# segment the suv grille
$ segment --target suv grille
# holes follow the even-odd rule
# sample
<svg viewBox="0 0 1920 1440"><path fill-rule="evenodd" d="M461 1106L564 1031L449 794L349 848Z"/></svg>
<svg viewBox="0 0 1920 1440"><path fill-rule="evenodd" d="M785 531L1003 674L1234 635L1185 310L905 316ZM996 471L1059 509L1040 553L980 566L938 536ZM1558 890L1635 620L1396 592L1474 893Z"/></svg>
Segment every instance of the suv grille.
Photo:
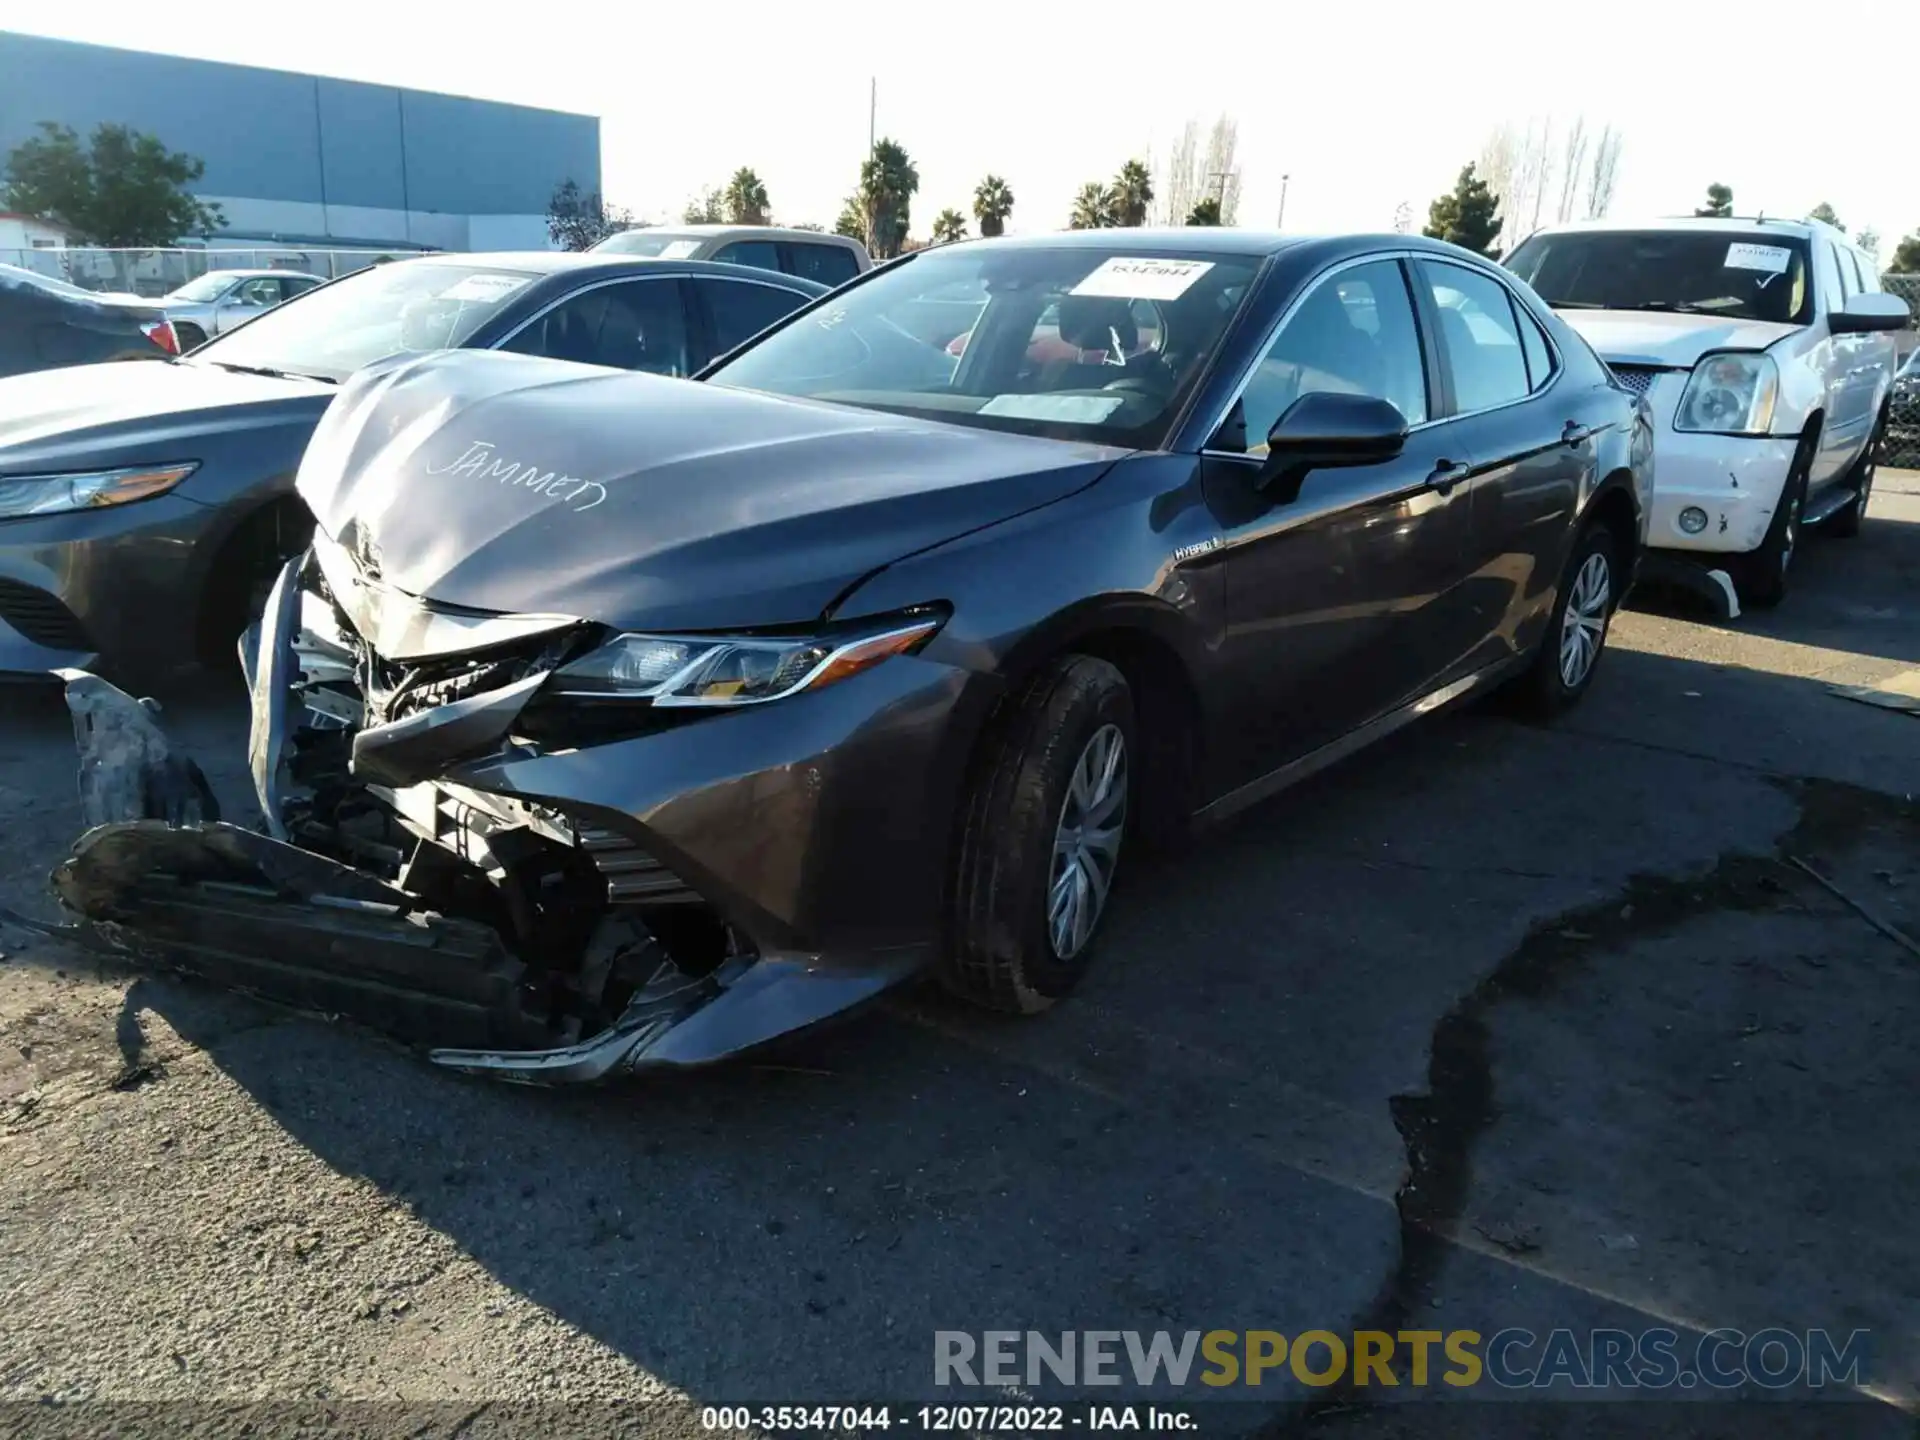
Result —
<svg viewBox="0 0 1920 1440"><path fill-rule="evenodd" d="M92 643L80 621L58 598L34 587L9 579L0 579L0 617L30 642L51 649L67 651L91 651Z"/></svg>
<svg viewBox="0 0 1920 1440"><path fill-rule="evenodd" d="M1609 366L1616 380L1639 396L1645 396L1656 378L1667 371L1661 367L1620 364Z"/></svg>

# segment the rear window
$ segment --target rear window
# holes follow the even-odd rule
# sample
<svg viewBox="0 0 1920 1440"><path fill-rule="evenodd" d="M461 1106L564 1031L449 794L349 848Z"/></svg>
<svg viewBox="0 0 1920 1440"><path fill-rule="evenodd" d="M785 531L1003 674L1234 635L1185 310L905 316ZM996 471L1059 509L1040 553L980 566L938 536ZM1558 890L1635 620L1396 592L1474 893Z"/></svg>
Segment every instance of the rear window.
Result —
<svg viewBox="0 0 1920 1440"><path fill-rule="evenodd" d="M1536 235L1517 247L1506 264L1555 308L1693 313L1803 325L1812 317L1807 244L1797 236L1765 231L1700 230L1696 231L1630 230L1576 231Z"/></svg>
<svg viewBox="0 0 1920 1440"><path fill-rule="evenodd" d="M853 253L847 247L805 242L789 242L788 249L792 264L792 274L830 286L838 286L856 277L860 269Z"/></svg>

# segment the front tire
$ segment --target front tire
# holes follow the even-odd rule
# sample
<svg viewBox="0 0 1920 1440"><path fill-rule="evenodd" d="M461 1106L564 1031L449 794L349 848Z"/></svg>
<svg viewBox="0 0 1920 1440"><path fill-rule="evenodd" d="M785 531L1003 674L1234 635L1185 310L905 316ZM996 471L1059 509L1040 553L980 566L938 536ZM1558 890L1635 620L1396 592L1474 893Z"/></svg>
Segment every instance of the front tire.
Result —
<svg viewBox="0 0 1920 1440"><path fill-rule="evenodd" d="M1573 707L1587 692L1599 667L1612 617L1622 596L1622 577L1614 536L1605 524L1594 522L1580 534L1566 568L1545 637L1531 665L1514 690L1523 710L1538 719L1551 719Z"/></svg>
<svg viewBox="0 0 1920 1440"><path fill-rule="evenodd" d="M1792 565L1798 545L1814 446L1811 436L1802 439L1767 532L1758 548L1741 558L1734 576L1742 603L1751 608L1771 608L1778 605L1787 593Z"/></svg>
<svg viewBox="0 0 1920 1440"><path fill-rule="evenodd" d="M1035 1014L1070 992L1089 968L1094 933L1103 915L1128 825L1137 754L1134 709L1128 683L1115 666L1090 656L1067 655L1050 662L1005 700L990 722L966 799L940 979L951 992L990 1009Z"/></svg>

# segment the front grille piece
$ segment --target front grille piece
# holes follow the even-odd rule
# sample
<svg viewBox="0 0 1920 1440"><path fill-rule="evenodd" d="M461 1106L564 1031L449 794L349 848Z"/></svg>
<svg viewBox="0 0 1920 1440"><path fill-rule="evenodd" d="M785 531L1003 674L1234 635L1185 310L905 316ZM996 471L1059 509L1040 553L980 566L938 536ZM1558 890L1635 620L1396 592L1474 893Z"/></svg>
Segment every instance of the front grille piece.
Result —
<svg viewBox="0 0 1920 1440"><path fill-rule="evenodd" d="M51 649L65 651L91 651L94 647L82 623L58 598L39 589L15 580L0 578L0 618L30 642Z"/></svg>

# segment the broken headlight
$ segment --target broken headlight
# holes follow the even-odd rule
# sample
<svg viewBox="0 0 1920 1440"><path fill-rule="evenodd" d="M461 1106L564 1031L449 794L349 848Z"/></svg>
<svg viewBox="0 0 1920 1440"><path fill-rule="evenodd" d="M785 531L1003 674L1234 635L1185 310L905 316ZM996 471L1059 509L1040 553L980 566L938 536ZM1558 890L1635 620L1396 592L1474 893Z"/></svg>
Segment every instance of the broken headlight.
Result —
<svg viewBox="0 0 1920 1440"><path fill-rule="evenodd" d="M795 637L747 636L705 637L623 634L554 673L551 693L579 698L646 699L656 707L745 705L768 702L829 685L865 671L891 657L917 650L940 628L945 616L921 611L830 634Z"/></svg>
<svg viewBox="0 0 1920 1440"><path fill-rule="evenodd" d="M169 491L197 469L197 462L88 472L0 478L0 519L61 513L118 505L146 499Z"/></svg>

